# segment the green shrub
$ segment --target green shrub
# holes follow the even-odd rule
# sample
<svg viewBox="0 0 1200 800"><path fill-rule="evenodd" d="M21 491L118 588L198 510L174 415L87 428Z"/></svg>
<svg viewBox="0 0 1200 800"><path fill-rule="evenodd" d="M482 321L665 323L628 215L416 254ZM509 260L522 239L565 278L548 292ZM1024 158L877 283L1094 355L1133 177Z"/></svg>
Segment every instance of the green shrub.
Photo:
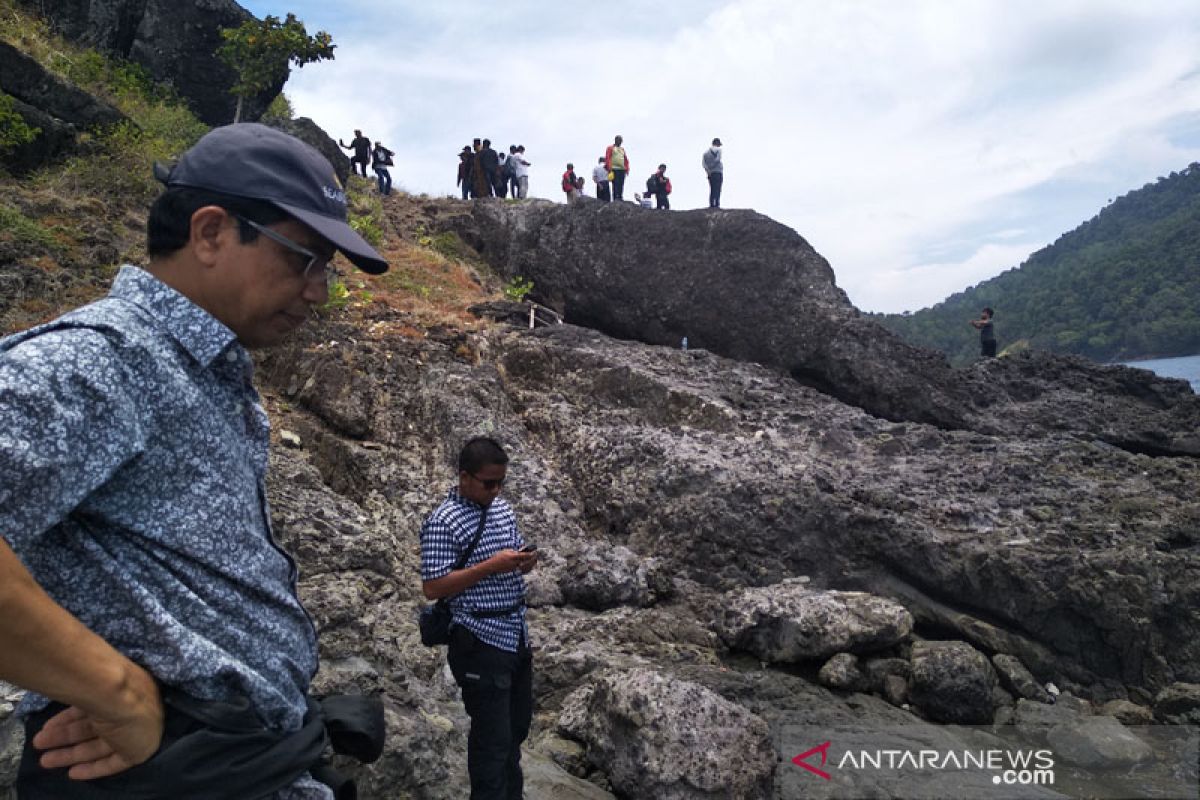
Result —
<svg viewBox="0 0 1200 800"><path fill-rule="evenodd" d="M0 153L4 153L34 140L41 131L37 128L28 125L23 118L14 108L14 100L11 96L0 92Z"/></svg>
<svg viewBox="0 0 1200 800"><path fill-rule="evenodd" d="M27 217L15 208L7 205L0 204L0 241L9 240L21 246L22 249L35 248L44 251L54 251L58 249L58 244L52 232L36 221Z"/></svg>
<svg viewBox="0 0 1200 800"><path fill-rule="evenodd" d="M503 287L503 294L510 300L516 302L522 302L527 294L534 288L533 282L523 278L522 276L515 276L510 282Z"/></svg>

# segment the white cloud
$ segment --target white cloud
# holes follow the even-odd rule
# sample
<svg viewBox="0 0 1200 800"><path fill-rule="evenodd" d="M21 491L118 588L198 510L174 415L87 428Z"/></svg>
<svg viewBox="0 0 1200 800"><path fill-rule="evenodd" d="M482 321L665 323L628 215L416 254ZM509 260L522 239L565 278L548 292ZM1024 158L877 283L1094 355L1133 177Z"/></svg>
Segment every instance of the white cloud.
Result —
<svg viewBox="0 0 1200 800"><path fill-rule="evenodd" d="M723 206L757 209L796 229L827 257L852 300L868 310L898 310L926 305L1012 265L1099 210L1107 200L1195 160L1200 137L1200 3L1157 0L1134 4L1113 0L982 0L905 2L759 0L674 4L621 0L603 5L516 3L402 4L350 0L333 6L301 3L296 12L310 25L330 30L339 46L337 60L296 71L287 89L296 107L338 137L358 127L398 149L397 180L412 192L453 193L457 151L474 136L490 136L497 145L524 142L531 158L533 194L559 200L558 177L567 161L590 166L616 133L624 134L634 166L634 189L659 162L667 163L675 185L674 208L703 207L708 193L698 158L713 135L724 139L727 175ZM244 3L255 13L282 13L266 1ZM1194 141L1172 140L1183 129Z"/></svg>

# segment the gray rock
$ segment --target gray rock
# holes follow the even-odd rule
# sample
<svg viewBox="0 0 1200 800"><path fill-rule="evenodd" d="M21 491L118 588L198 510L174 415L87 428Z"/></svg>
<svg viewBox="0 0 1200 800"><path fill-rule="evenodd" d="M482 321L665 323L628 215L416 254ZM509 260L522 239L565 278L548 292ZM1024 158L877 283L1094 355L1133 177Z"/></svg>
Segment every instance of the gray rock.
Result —
<svg viewBox="0 0 1200 800"><path fill-rule="evenodd" d="M1010 722L1022 737L1037 742L1045 742L1050 729L1060 726L1077 724L1085 715L1066 706L1044 704L1025 699L1018 699Z"/></svg>
<svg viewBox="0 0 1200 800"><path fill-rule="evenodd" d="M508 279L519 274L535 282L532 298L563 313L568 322L600 330L614 337L675 347L685 335L693 347L783 370L800 382L885 419L926 423L944 429L1025 435L1069 431L1139 453L1200 455L1200 401L1184 381L1158 378L1145 371L1096 365L1081 358L1027 352L964 370L953 370L942 354L911 346L858 312L835 283L831 266L797 233L753 211L701 210L652 215L624 203L567 206L551 202L512 203L473 203L470 214L450 217L444 222Z"/></svg>
<svg viewBox="0 0 1200 800"><path fill-rule="evenodd" d="M1178 682L1170 685L1160 691L1154 698L1154 712L1157 719L1176 724L1200 724L1200 684Z"/></svg>
<svg viewBox="0 0 1200 800"><path fill-rule="evenodd" d="M765 721L695 683L668 678L652 670L642 669L606 675L571 695L564 704L559 720L559 731L586 744L590 761L606 773L616 790L626 796L680 800L727 798L769 798L776 759Z"/></svg>
<svg viewBox="0 0 1200 800"><path fill-rule="evenodd" d="M821 684L831 688L849 691L865 691L869 689L869 681L860 669L858 657L849 653L838 653L829 659L819 670L818 677Z"/></svg>
<svg viewBox="0 0 1200 800"><path fill-rule="evenodd" d="M15 717L11 716L0 722L0 796L3 796L5 790L15 784L25 740L23 724Z"/></svg>
<svg viewBox="0 0 1200 800"><path fill-rule="evenodd" d="M861 653L890 647L908 636L912 628L912 617L903 607L887 599L860 592L816 591L799 581L786 581L776 585L742 591L727 596L725 613L716 620L716 631L730 647L749 651L767 662L793 662L826 658L838 652Z"/></svg>
<svg viewBox="0 0 1200 800"><path fill-rule="evenodd" d="M1050 703L1050 696L1019 660L1013 656L1001 653L992 656L992 662L1003 684L1011 690L1017 696L1043 703Z"/></svg>
<svg viewBox="0 0 1200 800"><path fill-rule="evenodd" d="M522 756L521 764L524 777L524 797L528 800L615 800L614 795L587 781L571 775L549 758L534 751L526 750Z"/></svg>
<svg viewBox="0 0 1200 800"><path fill-rule="evenodd" d="M1128 726L1151 725L1154 721L1154 715L1151 709L1126 700L1115 699L1104 703L1097 711L1098 715L1113 717L1122 724Z"/></svg>
<svg viewBox="0 0 1200 800"><path fill-rule="evenodd" d="M900 676L893 674L888 674L883 677L882 692L882 696L890 703L898 707L902 707L908 702L909 688L908 681Z"/></svg>
<svg viewBox="0 0 1200 800"><path fill-rule="evenodd" d="M649 606L670 596L672 589L670 579L657 559L647 559L639 556L625 546L605 547L585 545L577 550L560 573L559 587L563 601L581 608L593 610L603 610L622 605Z"/></svg>
<svg viewBox="0 0 1200 800"><path fill-rule="evenodd" d="M292 135L312 146L329 160L340 182L345 186L350 174L350 162L346 153L333 138L308 117L300 117L289 121L272 121L272 126Z"/></svg>
<svg viewBox="0 0 1200 800"><path fill-rule="evenodd" d="M992 722L994 709L993 692L997 682L996 674L987 658L965 642L921 641L913 644L910 701L933 720L962 724L986 724Z"/></svg>
<svg viewBox="0 0 1200 800"><path fill-rule="evenodd" d="M96 0L48 3L38 0L20 0L21 4L45 15L55 29L69 39L143 65L156 80L172 85L203 121L215 125L233 122L236 100L228 91L235 81L235 74L214 55L221 42L220 29L237 26L254 17L233 0ZM243 120L256 120L281 89L287 75L287 65L283 63L280 82L260 95L249 99L243 114Z"/></svg>
<svg viewBox="0 0 1200 800"><path fill-rule="evenodd" d="M1110 768L1131 766L1154 760L1154 749L1126 729L1115 718L1104 716L1086 716L1057 725L1047 732L1047 742L1053 749L1055 754L1068 763L1087 768L1105 767Z"/></svg>

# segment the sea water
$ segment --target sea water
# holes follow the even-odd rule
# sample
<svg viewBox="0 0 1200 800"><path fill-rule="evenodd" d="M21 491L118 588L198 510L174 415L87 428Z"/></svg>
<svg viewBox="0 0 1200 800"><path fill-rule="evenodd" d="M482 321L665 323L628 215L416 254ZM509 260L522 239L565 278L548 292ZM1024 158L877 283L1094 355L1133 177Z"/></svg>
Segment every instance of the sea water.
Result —
<svg viewBox="0 0 1200 800"><path fill-rule="evenodd" d="M1129 362L1124 362L1129 366L1150 370L1163 377L1181 378L1189 381L1194 392L1200 393L1200 355L1171 358Z"/></svg>

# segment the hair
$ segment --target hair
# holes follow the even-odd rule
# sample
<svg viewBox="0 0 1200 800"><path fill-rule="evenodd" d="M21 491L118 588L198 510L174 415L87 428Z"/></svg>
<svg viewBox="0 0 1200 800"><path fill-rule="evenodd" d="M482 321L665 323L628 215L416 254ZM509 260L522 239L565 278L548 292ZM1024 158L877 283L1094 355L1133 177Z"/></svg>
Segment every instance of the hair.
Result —
<svg viewBox="0 0 1200 800"><path fill-rule="evenodd" d="M623 138L621 135L617 135L614 139L614 144L619 145L623 142Z"/></svg>
<svg viewBox="0 0 1200 800"><path fill-rule="evenodd" d="M522 145L518 145L517 148L518 152L525 152L525 147L522 143Z"/></svg>
<svg viewBox="0 0 1200 800"><path fill-rule="evenodd" d="M720 139L715 137L712 141L712 146L720 146Z"/></svg>
<svg viewBox="0 0 1200 800"><path fill-rule="evenodd" d="M605 158L604 156L600 156L598 159L598 163L604 163L606 159Z"/></svg>
<svg viewBox="0 0 1200 800"><path fill-rule="evenodd" d="M987 314L989 318L994 316L994 312L992 308L986 306L981 312Z"/></svg>
<svg viewBox="0 0 1200 800"><path fill-rule="evenodd" d="M665 170L667 167L667 165L665 164L660 164L658 168L660 170Z"/></svg>
<svg viewBox="0 0 1200 800"><path fill-rule="evenodd" d="M567 163L566 167L567 167L568 170L572 170L575 168L574 167L573 163Z"/></svg>
<svg viewBox="0 0 1200 800"><path fill-rule="evenodd" d="M491 143L490 139L483 139L481 144L485 147L490 147Z"/></svg>
<svg viewBox="0 0 1200 800"><path fill-rule="evenodd" d="M516 153L518 149L516 145L510 145L509 150L510 153Z"/></svg>
<svg viewBox="0 0 1200 800"><path fill-rule="evenodd" d="M204 189L177 186L167 188L155 201L150 210L147 225L147 252L151 258L168 256L185 247L191 237L191 220L196 211L207 206L217 206L262 225L268 225L290 219L290 215L269 202L220 193ZM257 240L258 232L239 220L239 235L242 242L247 244Z"/></svg>
<svg viewBox="0 0 1200 800"><path fill-rule="evenodd" d="M509 458L500 444L490 437L475 437L466 442L460 452L458 460L458 471L474 474L484 467L490 465L508 465Z"/></svg>

